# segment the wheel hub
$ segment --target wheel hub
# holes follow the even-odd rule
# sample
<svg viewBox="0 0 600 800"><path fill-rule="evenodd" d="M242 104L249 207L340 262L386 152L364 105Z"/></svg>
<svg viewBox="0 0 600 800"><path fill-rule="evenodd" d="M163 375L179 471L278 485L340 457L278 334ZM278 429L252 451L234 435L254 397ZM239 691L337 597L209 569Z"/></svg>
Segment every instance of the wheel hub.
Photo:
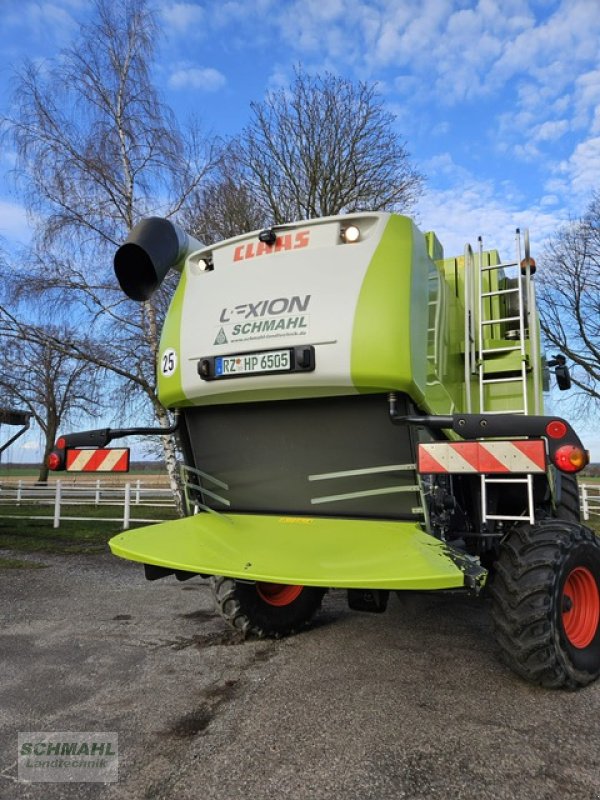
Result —
<svg viewBox="0 0 600 800"><path fill-rule="evenodd" d="M291 604L301 593L304 587L302 586L261 582L256 584L256 590L260 598L269 605L280 607Z"/></svg>
<svg viewBox="0 0 600 800"><path fill-rule="evenodd" d="M565 634L571 646L581 649L587 647L595 637L600 619L600 595L596 581L592 572L587 567L576 567L568 575L564 585L561 605L562 609L562 623Z"/></svg>

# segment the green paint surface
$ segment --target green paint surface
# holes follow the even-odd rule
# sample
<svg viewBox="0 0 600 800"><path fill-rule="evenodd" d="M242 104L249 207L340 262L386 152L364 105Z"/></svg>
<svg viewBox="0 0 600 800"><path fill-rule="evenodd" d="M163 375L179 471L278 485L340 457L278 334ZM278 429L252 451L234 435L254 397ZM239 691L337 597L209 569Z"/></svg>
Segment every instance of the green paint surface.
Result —
<svg viewBox="0 0 600 800"><path fill-rule="evenodd" d="M368 267L360 292L355 315L351 349L351 377L353 383L361 393L395 389L423 398L413 379L411 352L411 294L413 239L413 226L409 218L393 215L389 220L379 244Z"/></svg>
<svg viewBox="0 0 600 800"><path fill-rule="evenodd" d="M180 340L183 305L187 279L187 271L184 270L172 299L163 327L160 341L159 354L159 362L157 366L157 374L158 396L161 403L164 407L180 406L189 404L182 388L181 359L181 344ZM166 377L161 373L160 364L161 354L168 348L173 348L177 354L177 365L173 375Z"/></svg>
<svg viewBox="0 0 600 800"><path fill-rule="evenodd" d="M113 554L129 560L181 570L259 581L341 588L425 589L459 588L464 586L464 575L448 554L447 545L423 532L416 523L388 521L202 513L191 517L122 533L111 539L109 544Z"/></svg>

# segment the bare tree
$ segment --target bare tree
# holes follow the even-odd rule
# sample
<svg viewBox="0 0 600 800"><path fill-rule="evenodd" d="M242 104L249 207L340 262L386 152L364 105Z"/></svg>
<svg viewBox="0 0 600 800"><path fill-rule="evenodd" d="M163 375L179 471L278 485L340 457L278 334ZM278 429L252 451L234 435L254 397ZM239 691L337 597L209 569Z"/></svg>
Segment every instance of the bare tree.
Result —
<svg viewBox="0 0 600 800"><path fill-rule="evenodd" d="M218 173L195 192L184 208L182 218L184 228L203 242L210 244L266 226L271 220L270 214L256 202L252 189L237 158L235 145L231 145L223 152Z"/></svg>
<svg viewBox="0 0 600 800"><path fill-rule="evenodd" d="M270 92L262 103L251 103L251 121L231 146L233 155L245 179L246 191L259 215L277 224L300 218L311 218L365 210L404 210L409 208L421 192L422 178L411 164L406 148L395 127L395 116L386 110L375 86L338 77L330 73L312 76L298 68L290 88Z"/></svg>
<svg viewBox="0 0 600 800"><path fill-rule="evenodd" d="M600 402L600 193L593 198L586 214L579 220L563 228L547 246L543 268L543 278L540 282L540 314L542 330L548 342L563 353L574 365L572 381L580 389L580 398L587 404Z"/></svg>
<svg viewBox="0 0 600 800"><path fill-rule="evenodd" d="M52 343L68 341L71 335L66 327L25 325L3 314L0 318L0 340L2 344L2 361L0 365L0 392L4 402L13 403L30 412L44 434L44 450L38 480L46 483L48 476L47 458L53 448L60 425L82 414L91 416L99 409L99 393L94 368L88 363L69 356L63 347L58 347Z"/></svg>
<svg viewBox="0 0 600 800"><path fill-rule="evenodd" d="M111 267L114 250L139 218L150 214L176 217L215 163L214 150L194 126L184 132L159 97L149 74L160 30L147 0L128 0L123 3L95 0L91 23L82 26L78 40L51 64L25 64L17 79L14 112L3 122L19 154L17 169L29 208L37 222L35 249L18 283L22 292L43 292L47 302L69 304L71 317L80 325L80 334L66 344L69 353L123 378L121 401L141 394L150 399L155 417L163 428L169 425L169 415L157 399L155 369L160 323L167 302L163 291L141 306L126 300L118 293ZM172 485L179 499L175 444L171 437L164 439L165 458Z"/></svg>

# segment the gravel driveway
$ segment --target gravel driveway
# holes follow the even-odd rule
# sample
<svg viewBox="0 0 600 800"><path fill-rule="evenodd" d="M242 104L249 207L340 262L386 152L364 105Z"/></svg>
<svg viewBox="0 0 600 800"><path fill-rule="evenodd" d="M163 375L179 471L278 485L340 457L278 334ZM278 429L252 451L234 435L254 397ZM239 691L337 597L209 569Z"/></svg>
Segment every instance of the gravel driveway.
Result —
<svg viewBox="0 0 600 800"><path fill-rule="evenodd" d="M514 798L600 798L600 683L574 694L541 690L523 683L499 664L484 604L456 594L413 594L392 598L387 613L380 616L349 612L342 592L329 594L316 624L303 634L281 641L242 641L214 614L208 588L203 580L146 582L139 567L109 556L35 556L47 569L1 571L0 797L13 799L156 798L239 800L337 798L344 800ZM119 782L114 784L24 784L16 781L17 731L117 731L119 735Z"/></svg>

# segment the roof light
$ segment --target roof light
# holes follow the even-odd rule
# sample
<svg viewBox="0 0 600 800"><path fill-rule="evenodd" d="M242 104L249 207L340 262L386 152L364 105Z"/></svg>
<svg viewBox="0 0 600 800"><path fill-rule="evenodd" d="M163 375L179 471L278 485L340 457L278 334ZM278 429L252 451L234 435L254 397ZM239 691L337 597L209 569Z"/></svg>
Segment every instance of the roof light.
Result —
<svg viewBox="0 0 600 800"><path fill-rule="evenodd" d="M277 237L275 231L272 229L265 229L259 233L258 237L260 241L270 246L274 245L276 241Z"/></svg>
<svg viewBox="0 0 600 800"><path fill-rule="evenodd" d="M354 243L359 241L360 237L360 231L358 227L354 225L350 225L343 229L342 229L340 233L342 238L344 242L349 243Z"/></svg>
<svg viewBox="0 0 600 800"><path fill-rule="evenodd" d="M554 462L557 468L562 471L572 473L578 472L586 466L589 462L589 453L582 449L573 445L562 445L555 453L553 457Z"/></svg>
<svg viewBox="0 0 600 800"><path fill-rule="evenodd" d="M207 258L201 258L198 262L198 268L202 271L208 272L214 270L214 265L211 259Z"/></svg>

